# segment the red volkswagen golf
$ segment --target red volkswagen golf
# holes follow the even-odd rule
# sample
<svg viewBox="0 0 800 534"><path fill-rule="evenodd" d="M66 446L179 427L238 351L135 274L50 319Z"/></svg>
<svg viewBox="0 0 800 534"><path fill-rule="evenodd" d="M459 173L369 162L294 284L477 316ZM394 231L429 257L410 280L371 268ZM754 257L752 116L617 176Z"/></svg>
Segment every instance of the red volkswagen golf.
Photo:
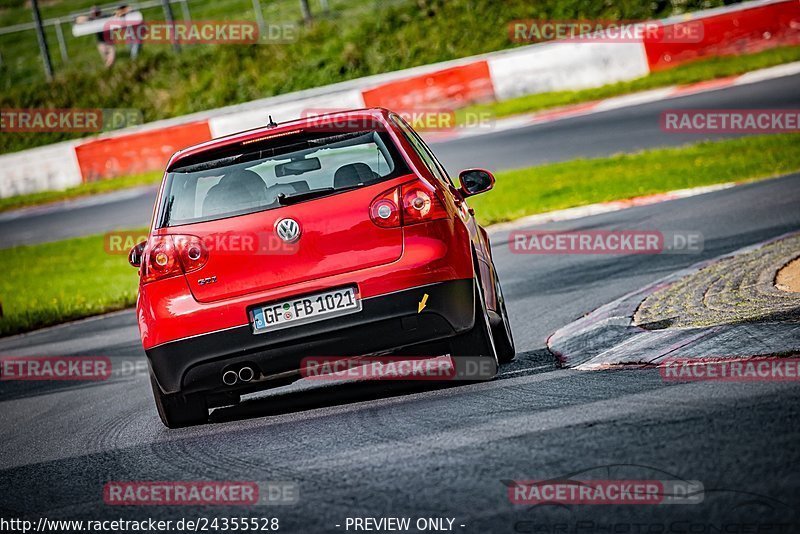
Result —
<svg viewBox="0 0 800 534"><path fill-rule="evenodd" d="M148 358L156 407L165 426L176 427L207 422L209 408L235 404L243 394L286 384L300 378L300 361L307 356L356 356L382 354L442 354L489 357L493 362L511 361L516 351L486 232L477 223L465 199L493 188L494 177L481 169L462 170L457 188L425 142L400 116L383 109L367 109L271 125L211 141L177 152L169 161L157 201L148 240L131 250L129 260L141 272L137 311L142 342Z"/></svg>

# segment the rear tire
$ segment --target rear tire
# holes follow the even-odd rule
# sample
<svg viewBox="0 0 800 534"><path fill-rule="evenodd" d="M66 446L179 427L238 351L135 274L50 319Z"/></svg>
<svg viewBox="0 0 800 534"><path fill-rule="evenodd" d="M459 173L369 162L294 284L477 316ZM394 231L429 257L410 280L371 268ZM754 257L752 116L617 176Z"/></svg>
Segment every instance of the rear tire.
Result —
<svg viewBox="0 0 800 534"><path fill-rule="evenodd" d="M498 357L485 299L480 282L476 276L474 280L475 291L474 308L474 320L473 327L468 331L455 337L451 343L451 353L453 357L484 357L493 360L494 369L496 373L498 362Z"/></svg>
<svg viewBox="0 0 800 534"><path fill-rule="evenodd" d="M156 407L160 418L164 425L169 428L177 428L208 423L208 410L205 396L201 394L192 394L188 395L176 394L169 395L162 392L151 371L150 376Z"/></svg>
<svg viewBox="0 0 800 534"><path fill-rule="evenodd" d="M505 302L500 283L495 270L495 292L497 304L497 313L501 320L492 326L497 353L499 363L508 363L514 360L516 354L514 341L510 326L510 322L506 308Z"/></svg>

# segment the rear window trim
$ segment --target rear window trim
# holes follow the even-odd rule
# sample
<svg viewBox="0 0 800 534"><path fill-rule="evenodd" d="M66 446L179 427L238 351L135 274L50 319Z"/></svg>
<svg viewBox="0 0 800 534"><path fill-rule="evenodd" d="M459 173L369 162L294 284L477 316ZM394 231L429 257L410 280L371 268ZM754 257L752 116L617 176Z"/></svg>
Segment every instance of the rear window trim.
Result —
<svg viewBox="0 0 800 534"><path fill-rule="evenodd" d="M203 162L170 169L168 173L178 173L201 172L215 169L225 166L278 156L283 153L292 152L295 150L289 150L285 152L283 149L289 149L315 141L319 141L332 140L338 137L343 137L336 141L331 141L329 147L333 147L339 143L364 137L375 132L373 131L361 131L348 134L339 134L332 136L270 148L266 148L249 152L245 152L234 156L227 156ZM308 147L295 151L302 152L306 150L311 151L313 147ZM209 166L208 165L225 161L224 165ZM192 167L204 167L193 170ZM279 148L283 150L277 152Z"/></svg>
<svg viewBox="0 0 800 534"><path fill-rule="evenodd" d="M380 184L413 173L405 160L404 150L392 138L386 130L376 130L356 132L363 135L370 133L377 134L380 142L376 144L384 157L391 156L391 160L394 164L394 169L390 174L374 182L358 187L331 191L330 194L299 201L291 205L299 205L312 201ZM245 209L229 213L222 216L210 218L202 218L168 224L165 218L168 203L167 199L172 184L166 182L171 179L169 175L190 166L168 169L163 190L164 196L160 198L157 212L155 230L163 230L223 220L283 208L288 206L271 206L267 207L261 206L251 209ZM210 161L218 161L222 159L233 158L238 156L229 156ZM327 138L341 136L350 134L338 134ZM241 163L246 161L239 160L232 164ZM247 153L264 152L261 151Z"/></svg>

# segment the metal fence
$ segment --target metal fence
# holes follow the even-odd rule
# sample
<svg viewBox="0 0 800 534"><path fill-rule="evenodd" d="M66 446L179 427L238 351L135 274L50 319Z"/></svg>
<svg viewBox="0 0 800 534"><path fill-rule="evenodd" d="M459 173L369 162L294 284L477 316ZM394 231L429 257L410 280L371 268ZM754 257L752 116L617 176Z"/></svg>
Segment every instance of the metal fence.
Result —
<svg viewBox="0 0 800 534"><path fill-rule="evenodd" d="M81 60L98 64L92 41L84 37L73 37L71 29L78 16L88 14L90 5L82 10L40 20L46 45L39 44L37 53L36 36L37 25L32 15L31 21L0 27L0 78L16 78L6 83L48 75L48 64L52 64L56 69ZM132 1L119 0L113 3L95 5L104 13L112 13L122 5L127 5L131 10L143 12L146 19L155 20L162 19L169 20L173 13L176 20L191 21L193 16L206 17L209 11L218 14L224 9L225 15L212 17L222 19L236 18L254 20L262 31L268 23L295 22L299 20L309 21L314 17L328 14L332 11L328 0L230 0L219 2L211 2L199 0L154 0ZM55 41L58 51L49 52L49 43ZM344 3L340 3L337 7L342 8Z"/></svg>

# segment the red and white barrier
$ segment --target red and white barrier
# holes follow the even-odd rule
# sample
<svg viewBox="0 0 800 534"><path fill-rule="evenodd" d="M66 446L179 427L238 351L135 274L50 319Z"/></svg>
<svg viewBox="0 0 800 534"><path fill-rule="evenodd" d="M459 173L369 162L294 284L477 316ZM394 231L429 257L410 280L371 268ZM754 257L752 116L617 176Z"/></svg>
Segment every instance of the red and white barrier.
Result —
<svg viewBox="0 0 800 534"><path fill-rule="evenodd" d="M643 43L646 53L650 71L664 70L688 62L707 57L754 53L774 47L800 44L800 0L767 1L748 2L731 6L692 13L664 21L665 25L685 24L687 21L702 22L704 29L701 41L688 43L674 42L661 42L651 39L645 39Z"/></svg>
<svg viewBox="0 0 800 534"><path fill-rule="evenodd" d="M208 123L204 120L160 128L141 131L121 135L99 138L76 144L75 151L83 181L95 181L101 179L140 173L164 168L171 155L179 149L212 139Z"/></svg>
<svg viewBox="0 0 800 534"><path fill-rule="evenodd" d="M343 109L354 109L366 107L361 91L357 89L350 89L306 98L292 99L285 102L275 103L270 99L256 106L249 106L248 109L210 118L208 122L211 136L215 138L262 126L268 123L271 115L276 122L300 117L304 114L320 114L330 110Z"/></svg>
<svg viewBox="0 0 800 534"><path fill-rule="evenodd" d="M434 105L450 109L454 109L474 102L491 101L495 96L488 63L484 59L473 62L442 69L412 77L395 80L373 87L369 87L363 90L363 98L366 106L405 110Z"/></svg>
<svg viewBox="0 0 800 534"><path fill-rule="evenodd" d="M777 46L800 44L800 0L758 0L732 6L698 12L660 22L667 26L690 21L703 23L703 37L695 42L665 42L646 38L632 42L548 42L355 80L150 124L88 139L48 146L0 156L0 198L49 189L62 189L83 182L161 169L171 154L182 147L266 124L270 115L279 122L326 110L380 106L400 110L416 109L421 107L454 108L472 103L507 99L541 92L584 89L632 79L703 57L747 53Z"/></svg>
<svg viewBox="0 0 800 534"><path fill-rule="evenodd" d="M554 41L542 44L513 49L505 53L497 54L488 60L492 81L497 99L501 101L520 96L545 92L585 89L645 76L649 72L646 55L641 43L563 42Z"/></svg>
<svg viewBox="0 0 800 534"><path fill-rule="evenodd" d="M75 142L64 142L0 156L0 198L2 198L48 190L62 190L80 184L82 180L82 176L75 152Z"/></svg>

